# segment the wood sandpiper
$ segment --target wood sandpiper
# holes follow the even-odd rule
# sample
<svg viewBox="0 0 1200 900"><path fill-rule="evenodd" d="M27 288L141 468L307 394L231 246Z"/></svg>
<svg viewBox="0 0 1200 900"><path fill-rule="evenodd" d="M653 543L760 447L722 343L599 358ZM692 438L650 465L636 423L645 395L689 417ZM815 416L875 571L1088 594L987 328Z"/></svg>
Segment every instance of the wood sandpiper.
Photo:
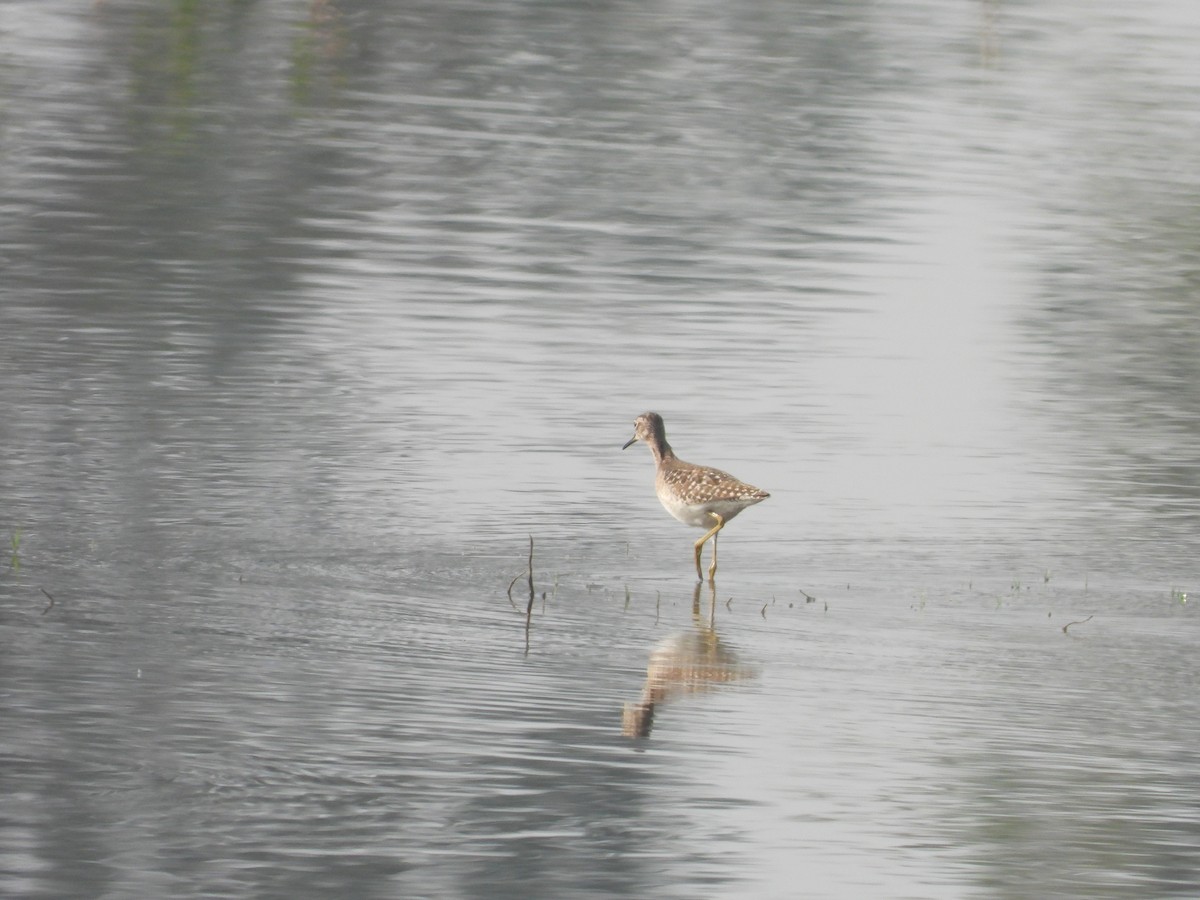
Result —
<svg viewBox="0 0 1200 900"><path fill-rule="evenodd" d="M625 449L640 440L648 444L656 462L656 493L661 503L672 516L685 524L707 529L706 533L694 543L697 577L702 580L701 556L704 543L712 538L712 558L708 573L709 581L713 581L717 567L717 536L725 524L744 509L769 497L768 493L738 480L724 471L681 461L675 454L666 439L663 418L656 413L648 412L636 417L634 435L621 449Z"/></svg>

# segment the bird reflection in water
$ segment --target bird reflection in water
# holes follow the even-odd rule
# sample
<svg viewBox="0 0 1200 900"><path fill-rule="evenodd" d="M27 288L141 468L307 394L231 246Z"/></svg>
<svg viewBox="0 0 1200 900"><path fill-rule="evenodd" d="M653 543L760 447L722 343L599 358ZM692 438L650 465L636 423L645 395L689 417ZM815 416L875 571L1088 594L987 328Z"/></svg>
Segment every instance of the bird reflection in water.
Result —
<svg viewBox="0 0 1200 900"><path fill-rule="evenodd" d="M659 642L651 652L646 679L640 698L623 706L623 735L630 737L648 737L651 731L656 710L662 704L684 696L711 690L720 684L753 678L757 673L754 667L740 663L735 653L722 643L715 630L715 586L710 582L710 610L706 622L700 615L700 595L702 584L698 583L693 592L693 630L672 635Z"/></svg>

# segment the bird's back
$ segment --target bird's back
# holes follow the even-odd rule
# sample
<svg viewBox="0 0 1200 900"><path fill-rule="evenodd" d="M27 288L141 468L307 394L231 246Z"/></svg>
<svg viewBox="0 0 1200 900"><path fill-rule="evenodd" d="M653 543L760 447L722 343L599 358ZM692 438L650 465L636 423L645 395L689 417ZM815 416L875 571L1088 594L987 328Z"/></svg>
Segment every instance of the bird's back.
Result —
<svg viewBox="0 0 1200 900"><path fill-rule="evenodd" d="M664 507L678 520L697 527L709 527L712 523L709 513L715 512L727 521L747 507L767 499L770 495L758 488L740 481L722 470L688 463L676 458L662 460L658 468L656 478L656 492Z"/></svg>

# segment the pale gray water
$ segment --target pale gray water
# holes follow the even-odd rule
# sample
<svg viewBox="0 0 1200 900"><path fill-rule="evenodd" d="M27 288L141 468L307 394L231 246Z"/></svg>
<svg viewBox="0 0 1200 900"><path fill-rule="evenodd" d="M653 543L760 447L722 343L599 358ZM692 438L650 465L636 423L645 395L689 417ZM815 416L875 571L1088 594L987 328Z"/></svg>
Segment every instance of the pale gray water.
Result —
<svg viewBox="0 0 1200 900"><path fill-rule="evenodd" d="M197 2L13 0L0 5L0 528L10 565L0 574L0 895L31 898L388 897L1146 898L1200 896L1200 738L1195 591L1200 590L1200 14L1190 2L874 3ZM773 493L724 532L716 591L693 594L692 533L658 507L646 448L619 449L644 410L659 410L682 458L721 466ZM659 697L641 738L623 736L623 708ZM533 534L535 602L527 636L523 576Z"/></svg>

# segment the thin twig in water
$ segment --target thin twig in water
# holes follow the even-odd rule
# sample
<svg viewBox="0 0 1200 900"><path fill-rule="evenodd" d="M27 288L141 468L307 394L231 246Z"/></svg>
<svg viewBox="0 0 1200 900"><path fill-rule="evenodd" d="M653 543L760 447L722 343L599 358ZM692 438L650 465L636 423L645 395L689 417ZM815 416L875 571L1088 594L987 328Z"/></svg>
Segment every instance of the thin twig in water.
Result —
<svg viewBox="0 0 1200 900"><path fill-rule="evenodd" d="M516 581L521 577L519 572L512 580L509 585L507 593L509 601L513 605L514 609L518 609L512 597L512 589Z"/></svg>
<svg viewBox="0 0 1200 900"><path fill-rule="evenodd" d="M529 598L526 612L525 635L525 655L528 656L530 645L530 635L531 617L536 595L533 578L533 563L534 541L531 534L529 539L528 576Z"/></svg>
<svg viewBox="0 0 1200 900"><path fill-rule="evenodd" d="M38 589L49 599L49 603L42 612L41 615L45 615L55 604L55 598L43 588Z"/></svg>
<svg viewBox="0 0 1200 900"><path fill-rule="evenodd" d="M1085 623L1093 618L1093 615L1089 615L1088 617L1083 620L1073 621L1066 624L1062 627L1062 631L1064 634L1068 634L1068 628L1072 625Z"/></svg>
<svg viewBox="0 0 1200 900"><path fill-rule="evenodd" d="M528 573L528 583L531 596L531 602L534 593L533 568L534 541L531 534L529 540Z"/></svg>

